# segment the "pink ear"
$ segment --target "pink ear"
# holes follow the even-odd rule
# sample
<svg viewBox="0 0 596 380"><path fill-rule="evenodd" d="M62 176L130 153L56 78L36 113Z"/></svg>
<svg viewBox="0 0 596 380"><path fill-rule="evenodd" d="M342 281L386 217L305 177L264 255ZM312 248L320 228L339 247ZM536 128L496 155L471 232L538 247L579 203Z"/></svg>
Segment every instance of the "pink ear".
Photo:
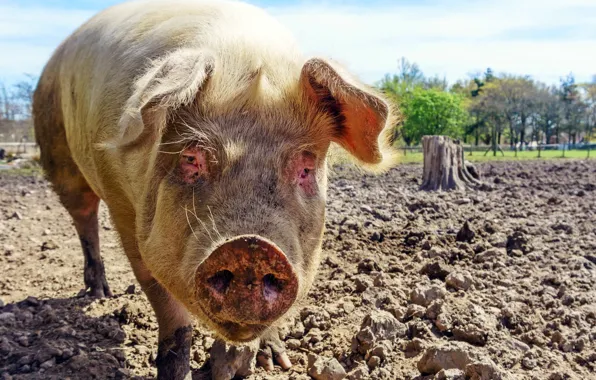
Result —
<svg viewBox="0 0 596 380"><path fill-rule="evenodd" d="M193 146L192 148L188 148L183 151L180 158L180 169L181 169L184 182L189 183L193 183L197 181L199 177L205 177L208 173L207 158L204 152Z"/></svg>
<svg viewBox="0 0 596 380"><path fill-rule="evenodd" d="M380 135L391 128L393 117L388 101L372 88L365 85L349 75L340 66L321 59L314 58L307 61L302 68L301 82L307 96L322 110L328 113L335 124L335 129L330 137L331 140L339 144L363 163L375 165L381 163L384 159L382 150L388 142L379 140Z"/></svg>

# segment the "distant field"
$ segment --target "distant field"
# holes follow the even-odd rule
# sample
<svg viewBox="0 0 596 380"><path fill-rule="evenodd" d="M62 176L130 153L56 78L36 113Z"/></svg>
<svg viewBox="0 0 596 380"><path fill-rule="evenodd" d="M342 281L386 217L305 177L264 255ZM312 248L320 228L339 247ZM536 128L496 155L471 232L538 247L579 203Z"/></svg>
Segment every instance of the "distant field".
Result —
<svg viewBox="0 0 596 380"><path fill-rule="evenodd" d="M538 158L538 151L523 151L517 152L517 158L514 151L504 151L504 157L499 151L495 157L491 151L485 157L484 152L473 152L471 156L467 151L465 155L466 160L473 161L503 161L530 160L553 159L563 158L563 151L559 150L546 150L541 152L541 157ZM411 153L409 152L405 154L400 154L400 163L414 163L423 162L423 155L421 152L417 153ZM587 150L569 150L564 152L565 158L576 159L585 159L587 156ZM591 159L596 157L596 152L592 151L590 154Z"/></svg>

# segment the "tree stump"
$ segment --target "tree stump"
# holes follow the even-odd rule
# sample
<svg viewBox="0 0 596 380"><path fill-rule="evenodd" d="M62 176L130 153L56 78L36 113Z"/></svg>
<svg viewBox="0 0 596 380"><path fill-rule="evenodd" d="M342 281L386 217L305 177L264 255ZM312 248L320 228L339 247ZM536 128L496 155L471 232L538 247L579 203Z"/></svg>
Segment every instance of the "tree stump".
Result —
<svg viewBox="0 0 596 380"><path fill-rule="evenodd" d="M465 164L463 147L458 140L454 140L446 136L424 136L422 142L424 158L423 179L421 189L426 191L459 190L480 186L481 182L473 177L469 172Z"/></svg>

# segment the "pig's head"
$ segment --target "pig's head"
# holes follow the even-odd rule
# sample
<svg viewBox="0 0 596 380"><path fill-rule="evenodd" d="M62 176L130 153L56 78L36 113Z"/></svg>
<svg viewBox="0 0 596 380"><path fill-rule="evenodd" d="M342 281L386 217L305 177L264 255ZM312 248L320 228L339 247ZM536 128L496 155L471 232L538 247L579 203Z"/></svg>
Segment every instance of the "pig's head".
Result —
<svg viewBox="0 0 596 380"><path fill-rule="evenodd" d="M153 276L194 314L228 340L239 342L252 340L287 313L309 291L319 263L324 225L327 181L327 154L331 143L339 144L363 166L373 169L385 166L391 159L387 132L393 121L389 105L382 97L349 76L340 67L320 59L310 59L300 66L291 63L282 69L266 65L248 66L241 70L202 51L183 50L166 57L140 78L128 105L130 111L121 120L122 140L128 149L137 149L145 154L147 165L144 198L137 200L137 229L142 257Z"/></svg>

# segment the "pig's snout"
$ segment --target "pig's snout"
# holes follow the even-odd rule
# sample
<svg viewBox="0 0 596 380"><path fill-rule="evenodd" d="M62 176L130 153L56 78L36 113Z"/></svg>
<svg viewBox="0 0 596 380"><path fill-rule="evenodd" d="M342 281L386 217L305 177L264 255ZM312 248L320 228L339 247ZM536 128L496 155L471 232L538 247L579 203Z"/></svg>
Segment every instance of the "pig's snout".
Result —
<svg viewBox="0 0 596 380"><path fill-rule="evenodd" d="M196 280L198 302L209 317L223 328L230 339L239 340L248 340L253 338L268 325L286 312L291 306L296 298L298 289L298 278L292 266L283 252L272 243L258 236L239 236L219 246L210 255L197 269Z"/></svg>

